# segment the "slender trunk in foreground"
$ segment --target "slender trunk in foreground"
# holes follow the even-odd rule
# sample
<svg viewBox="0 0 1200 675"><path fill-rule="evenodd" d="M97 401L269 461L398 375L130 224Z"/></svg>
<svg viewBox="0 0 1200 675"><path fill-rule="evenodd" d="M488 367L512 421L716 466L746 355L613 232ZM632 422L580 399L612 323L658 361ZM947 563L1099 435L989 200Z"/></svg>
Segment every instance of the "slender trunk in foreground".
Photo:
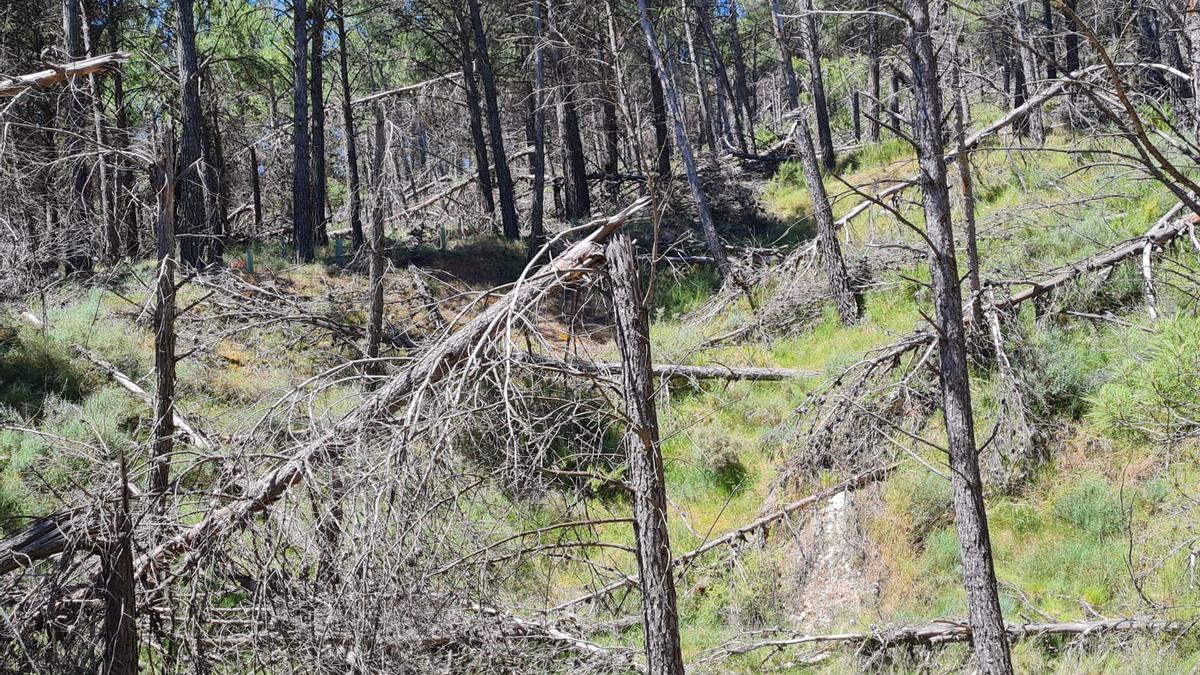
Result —
<svg viewBox="0 0 1200 675"><path fill-rule="evenodd" d="M905 0L905 7L909 16L908 36L915 103L913 137L917 152L927 232L931 245L930 264L936 311L939 354L939 375L952 479L953 501L974 650L980 673L1006 675L1012 672L1008 641L997 590L974 433L961 294L952 228L946 163L944 157L941 102L927 0Z"/></svg>
<svg viewBox="0 0 1200 675"><path fill-rule="evenodd" d="M678 616L667 521L667 503L655 399L655 381L652 372L648 319L631 239L618 234L606 248L606 257L612 289L612 308L615 321L616 337L622 360L622 381L629 426L622 441L628 459L633 490L633 514L642 602L643 627L648 670L652 674L681 675L684 671L678 627Z"/></svg>

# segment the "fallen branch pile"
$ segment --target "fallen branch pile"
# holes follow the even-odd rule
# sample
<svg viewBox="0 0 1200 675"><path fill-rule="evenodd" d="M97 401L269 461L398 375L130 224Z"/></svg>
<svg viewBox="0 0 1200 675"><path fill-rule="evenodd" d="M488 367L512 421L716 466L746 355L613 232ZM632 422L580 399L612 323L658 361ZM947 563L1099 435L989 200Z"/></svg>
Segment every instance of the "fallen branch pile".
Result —
<svg viewBox="0 0 1200 675"><path fill-rule="evenodd" d="M352 447L365 428L387 419L406 405L416 406L426 388L439 381L467 359L486 336L502 330L510 313L527 307L587 273L600 269L603 259L603 242L629 219L650 205L649 198L641 198L610 218L598 221L594 232L535 273L518 281L511 291L421 355L406 369L399 373L326 432L295 448L286 462L261 477L233 502L210 511L197 523L158 544L134 560L135 576L144 582L181 554L206 546L212 546L247 523L256 514L266 510L314 469L333 461ZM79 541L85 541L92 527L86 518L53 516L53 528L32 542L24 532L0 542L0 573L16 569L61 552Z"/></svg>

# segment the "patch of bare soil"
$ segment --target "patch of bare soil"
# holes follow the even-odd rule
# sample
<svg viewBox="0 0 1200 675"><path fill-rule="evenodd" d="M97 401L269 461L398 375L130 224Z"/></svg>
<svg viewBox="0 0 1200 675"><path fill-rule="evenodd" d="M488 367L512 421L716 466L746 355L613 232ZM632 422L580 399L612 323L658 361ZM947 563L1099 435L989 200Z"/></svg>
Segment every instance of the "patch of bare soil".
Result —
<svg viewBox="0 0 1200 675"><path fill-rule="evenodd" d="M781 572L781 583L787 620L795 630L807 633L827 632L844 620L862 615L875 604L879 593L880 579L869 548L869 541L860 526L860 501L866 495L844 492L825 502L807 522L797 526L794 536L784 545Z"/></svg>

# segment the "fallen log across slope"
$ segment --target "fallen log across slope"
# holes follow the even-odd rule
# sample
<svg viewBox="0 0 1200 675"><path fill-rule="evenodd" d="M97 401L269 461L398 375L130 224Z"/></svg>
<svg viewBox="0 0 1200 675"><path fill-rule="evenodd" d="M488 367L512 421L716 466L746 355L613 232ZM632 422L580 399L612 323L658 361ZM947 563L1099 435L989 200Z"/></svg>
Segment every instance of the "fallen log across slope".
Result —
<svg viewBox="0 0 1200 675"><path fill-rule="evenodd" d="M1167 245L1175 239L1188 233L1200 220L1200 216L1192 214L1173 220L1165 216L1144 234L1115 244L1104 250L1074 263L1051 271L1043 280L1026 282L1030 286L998 301L984 305L984 312L1010 310L1063 286L1084 275L1109 271L1123 261L1141 255L1148 247L1152 250ZM936 341L936 334L927 328L915 331L903 339L874 351L868 358L852 367L868 366L868 374L881 371L886 372L899 365L901 357L917 348L933 346ZM964 323L970 330L973 313L964 310ZM1167 216L1176 212L1174 207Z"/></svg>
<svg viewBox="0 0 1200 675"><path fill-rule="evenodd" d="M882 649L901 646L933 646L971 641L971 629L965 622L951 621L937 621L925 625L900 627L872 632L862 632L816 635L806 635L747 643L731 643L717 649L723 659L759 649L778 649L794 646L822 644L846 644L871 649ZM1010 640L1031 639L1046 636L1071 636L1076 637L1123 633L1144 632L1181 634L1193 628L1196 621L1171 620L1135 617L1092 621L1005 624Z"/></svg>
<svg viewBox="0 0 1200 675"><path fill-rule="evenodd" d="M652 365L652 372L655 377L672 379L703 380L718 379L730 381L781 381L819 377L819 372L785 368L715 365L690 365L659 363ZM620 374L623 365L615 362L597 362L576 358L564 359L526 354L519 357L530 364L563 371L572 374L583 375L606 376Z"/></svg>
<svg viewBox="0 0 1200 675"><path fill-rule="evenodd" d="M115 52L78 61L53 65L48 69L25 75L12 78L0 79L0 97L15 96L31 88L44 88L71 79L113 72L119 65L129 60L129 54L125 52Z"/></svg>
<svg viewBox="0 0 1200 675"><path fill-rule="evenodd" d="M897 464L890 464L863 472L821 491L790 503L743 526L726 533L674 558L672 562L678 575L679 567L717 548L745 540L754 533L763 529L803 509L845 492L857 489L885 478L896 468ZM608 595L621 589L639 584L638 577L626 576L593 592L554 607L551 611L561 611Z"/></svg>
<svg viewBox="0 0 1200 675"><path fill-rule="evenodd" d="M288 460L259 478L238 498L207 513L199 522L168 538L134 560L135 576L143 580L182 554L199 547L213 545L248 522L253 515L265 511L313 469L333 461L350 448L363 428L390 417L468 358L483 338L504 329L509 312L525 308L558 289L603 265L603 242L629 219L650 205L650 198L640 198L614 216L594 222L595 230L545 266L518 282L506 295L421 355L408 368L397 374L330 429L293 449ZM86 519L66 518L55 521L52 531L38 539L38 546L31 550L24 532L0 541L0 573L8 572L61 552L92 529Z"/></svg>

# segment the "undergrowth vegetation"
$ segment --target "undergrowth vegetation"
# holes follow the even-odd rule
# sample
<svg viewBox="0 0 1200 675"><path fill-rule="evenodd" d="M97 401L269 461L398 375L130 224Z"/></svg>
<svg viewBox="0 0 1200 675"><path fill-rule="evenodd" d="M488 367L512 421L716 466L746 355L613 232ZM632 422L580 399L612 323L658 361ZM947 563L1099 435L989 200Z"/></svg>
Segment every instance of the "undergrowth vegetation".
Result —
<svg viewBox="0 0 1200 675"><path fill-rule="evenodd" d="M1048 452L1020 491L990 496L989 517L1006 615L1015 622L1137 614L1151 597L1161 605L1184 606L1200 601L1192 576L1192 496L1200 491L1200 473L1192 467L1200 425L1200 320L1188 296L1164 286L1159 306L1166 316L1153 325L1147 320L1139 271L1125 265L1099 285L1074 285L1040 308L1026 307L1006 326L1007 345ZM890 274L866 299L866 321L844 328L830 307L799 336L700 350L701 342L738 326L752 314L744 297L704 323L690 319L718 293L719 280L709 267L656 275L652 299L653 347L660 361L788 367L813 372L810 378L770 383L663 384L660 399L672 545L680 553L753 520L767 505L802 496L778 485L778 461L793 452L786 439L799 407L820 382L918 326L931 311L922 264ZM5 317L0 333L0 524L11 531L21 524L15 516L41 514L56 486L80 480L70 444L99 444L116 458L147 438L150 412L71 349L84 347L146 385L151 371L144 266L105 289L63 289L46 302L46 328L27 327L18 316ZM1087 156L1063 152L1015 153L987 147L973 154L985 277L1010 280L1031 274L1030 260L1046 266L1063 264L1148 229L1170 205L1170 195L1111 168L1080 168ZM861 529L875 552L868 563L878 605L867 613L839 616L835 627L851 629L963 616L965 609L944 455L896 435L905 448L897 472L862 499ZM266 329L218 341L181 362L180 410L201 412L216 433L229 433L323 368L321 351L347 349L324 341L306 346ZM680 585L685 657L694 658L741 633L789 624L789 600L779 582L793 564L771 540L686 572ZM1030 641L1015 648L1019 667L1037 672L1161 672L1197 666L1192 637L1169 645L1141 637L1126 644L1119 659L1100 643L1063 650L1053 641ZM421 259L443 274L479 288L512 279L525 267L519 250L500 251L484 237L453 250L423 249ZM912 156L898 140L850 154L839 169L856 186L908 177L913 170ZM521 592L568 601L594 585L584 566L568 562L527 562ZM784 165L765 188L766 209L782 221L802 221L809 206L798 166ZM269 250L257 251L255 273L283 278L302 292L336 282L337 268L293 268ZM587 549L589 560L635 575L628 522L609 522L594 530L609 547ZM569 507L564 497L546 494L496 497L528 500L512 530L537 528ZM993 432L997 373L981 364L974 373L981 443ZM893 241L903 228L874 216L859 218L844 236L852 256L886 228ZM613 491L592 489L592 516L614 520L626 516L627 502ZM313 402L332 419L359 394L332 386ZM964 648L951 647L930 658L949 670L966 657ZM857 657L841 655L814 667L835 672L858 667ZM930 663L900 655L891 665L897 671L924 670ZM637 644L639 626L611 634L613 643ZM749 673L762 663L751 654L727 662ZM940 443L937 414L922 431L930 444ZM549 452L570 457L576 439L565 438ZM611 450L615 440L589 428L590 441ZM916 219L919 214L907 195L897 208ZM826 178L831 194L846 194L841 179ZM486 466L501 461L483 451L471 459ZM630 596L612 614L637 612ZM845 197L834 204L838 217L856 200ZM1021 289L1000 284L989 291L998 295ZM199 298L199 290L180 297L185 306ZM361 317L347 312L339 318L361 325ZM1067 307L1085 317L1053 312Z"/></svg>

